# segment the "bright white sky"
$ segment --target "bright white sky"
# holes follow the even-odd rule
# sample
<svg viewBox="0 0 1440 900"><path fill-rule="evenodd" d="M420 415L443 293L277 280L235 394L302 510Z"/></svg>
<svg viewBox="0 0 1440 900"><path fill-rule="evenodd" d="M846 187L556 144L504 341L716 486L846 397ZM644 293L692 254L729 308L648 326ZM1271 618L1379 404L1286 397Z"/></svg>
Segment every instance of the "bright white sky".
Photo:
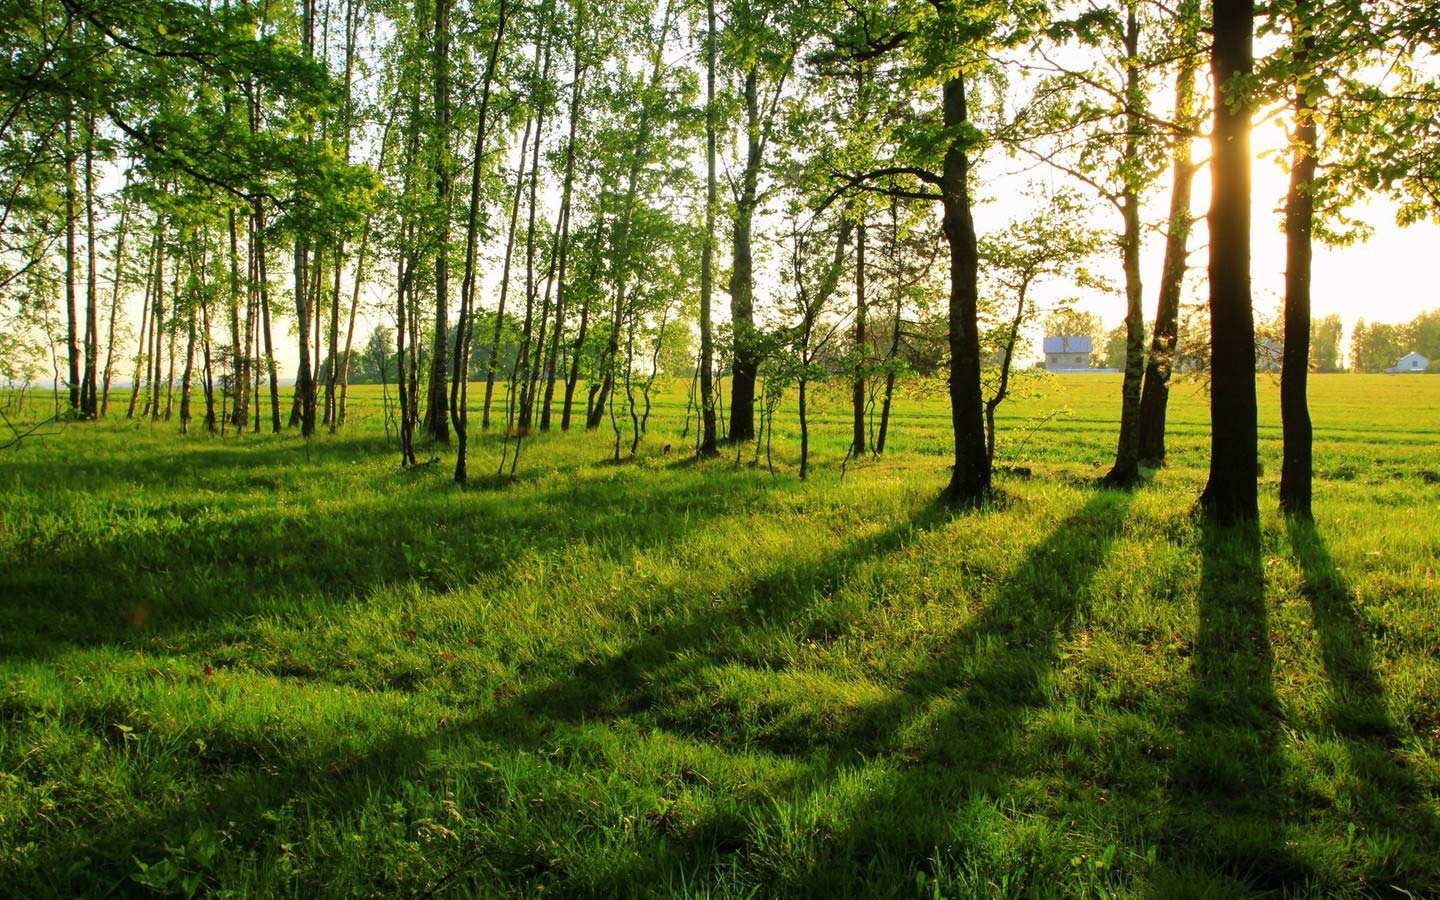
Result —
<svg viewBox="0 0 1440 900"><path fill-rule="evenodd" d="M1357 319L1392 322L1407 321L1420 312L1440 306L1440 285L1436 279L1440 248L1440 227L1428 222L1400 229L1395 223L1395 204L1377 197L1356 209L1357 217L1375 228L1373 236L1365 243L1335 249L1316 243L1313 263L1312 304L1315 317L1339 313L1349 327ZM1257 319L1277 312L1284 297L1285 247L1281 214L1288 184L1288 171L1275 160L1286 144L1280 121L1272 121L1254 130L1253 143L1257 159L1253 167L1252 280ZM1147 317L1152 315L1162 260L1164 240L1152 234L1145 248L1144 275ZM1124 316L1122 297L1090 299L1083 305L1104 317L1108 324L1117 324ZM1203 292L1206 228L1202 219L1192 240L1191 265L1199 269L1199 287ZM1209 206L1210 173L1206 166L1196 176L1193 212L1202 216ZM1163 220L1168 208L1169 175L1152 198L1146 219ZM1208 153L1208 145L1196 143L1197 158Z"/></svg>

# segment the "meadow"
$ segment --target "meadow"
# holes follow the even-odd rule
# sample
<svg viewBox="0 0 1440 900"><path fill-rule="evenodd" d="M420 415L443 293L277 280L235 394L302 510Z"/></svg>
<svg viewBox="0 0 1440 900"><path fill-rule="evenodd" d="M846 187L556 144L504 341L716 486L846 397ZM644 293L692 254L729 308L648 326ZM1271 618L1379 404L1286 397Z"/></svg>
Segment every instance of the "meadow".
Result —
<svg viewBox="0 0 1440 900"><path fill-rule="evenodd" d="M1001 411L1002 500L983 512L952 514L934 503L947 477L948 408L942 399L900 398L886 455L841 464L848 437L843 400L828 398L816 418L813 478L797 481L794 415L776 416L772 471L747 448L697 464L686 450L684 384L664 388L638 460L609 464L610 430L528 438L514 480L495 477L499 437L473 437L472 485L451 482L450 457L403 472L383 426L379 388L354 388L350 421L338 435L178 435L173 423L108 421L57 425L0 454L0 894L19 896L640 896L1437 896L1440 880L1440 377L1315 376L1316 526L1288 522L1274 511L1279 445L1277 384L1261 375L1264 517L1257 528L1214 529L1192 515L1209 451L1204 386L1183 382L1172 395L1169 463L1131 493L1098 489L1117 431L1119 376L1048 377Z"/></svg>

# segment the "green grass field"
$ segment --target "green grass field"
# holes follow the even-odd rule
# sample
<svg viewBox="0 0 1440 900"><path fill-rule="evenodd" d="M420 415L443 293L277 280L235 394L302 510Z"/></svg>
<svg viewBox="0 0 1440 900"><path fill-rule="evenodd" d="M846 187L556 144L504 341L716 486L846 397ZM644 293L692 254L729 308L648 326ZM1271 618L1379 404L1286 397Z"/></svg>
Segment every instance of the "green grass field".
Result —
<svg viewBox="0 0 1440 900"><path fill-rule="evenodd" d="M985 512L951 515L933 503L946 479L948 410L942 401L901 400L887 456L839 467L848 437L840 398L821 408L813 479L797 482L794 417L775 423L775 474L732 456L695 465L681 446L682 387L664 394L638 462L608 465L609 429L528 441L514 483L496 480L497 438L476 441L471 487L452 484L449 460L403 472L383 432L378 389L355 391L350 425L338 436L177 436L175 423L66 424L0 454L0 894L26 897L157 893L274 896L396 895L1039 896L1440 895L1440 377L1315 376L1317 527L1293 526L1274 513L1279 444L1277 384L1261 378L1264 518L1258 530L1213 531L1191 516L1208 455L1208 410L1200 384L1180 384L1171 402L1171 464L1133 494L1096 489L1117 432L1118 375L1048 379L1002 416L1001 455L1034 474L1000 476L1005 501Z"/></svg>

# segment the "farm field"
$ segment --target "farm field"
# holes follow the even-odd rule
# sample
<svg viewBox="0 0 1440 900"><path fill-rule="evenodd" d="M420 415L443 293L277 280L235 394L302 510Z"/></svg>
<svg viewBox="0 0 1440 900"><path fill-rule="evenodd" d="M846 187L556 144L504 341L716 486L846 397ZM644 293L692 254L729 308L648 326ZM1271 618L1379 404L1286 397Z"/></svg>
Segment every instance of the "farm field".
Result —
<svg viewBox="0 0 1440 900"><path fill-rule="evenodd" d="M450 456L405 472L386 433L379 387L352 388L350 423L337 435L178 436L173 422L108 421L55 426L0 454L0 895L455 896L1437 896L1440 880L1440 377L1312 375L1317 525L1290 524L1274 510L1280 436L1276 380L1260 376L1263 519L1258 528L1214 529L1190 514L1207 472L1209 420L1203 384L1184 381L1172 392L1168 465L1132 493L1097 489L1116 441L1119 375L1049 377L1000 412L1001 502L984 512L952 514L933 503L948 475L949 409L942 399L899 398L885 456L842 463L848 438L844 399L826 398L812 420L813 477L798 482L794 410L776 414L772 474L751 446L696 464L687 452L685 384L662 389L637 461L610 464L611 431L527 438L514 480L498 478L499 436L472 436L471 486L452 484Z"/></svg>

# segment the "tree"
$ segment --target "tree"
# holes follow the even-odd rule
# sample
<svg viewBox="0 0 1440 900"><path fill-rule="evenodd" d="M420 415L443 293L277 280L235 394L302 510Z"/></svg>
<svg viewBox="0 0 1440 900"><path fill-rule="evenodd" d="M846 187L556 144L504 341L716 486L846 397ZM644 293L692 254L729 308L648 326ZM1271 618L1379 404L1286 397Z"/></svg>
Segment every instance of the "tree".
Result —
<svg viewBox="0 0 1440 900"><path fill-rule="evenodd" d="M1211 175L1212 198L1209 216L1209 301L1211 324L1210 388L1212 431L1209 477L1200 503L1210 516L1223 524L1258 519L1258 436L1255 373L1254 323L1250 282L1250 140L1252 100L1247 82L1253 70L1253 0L1215 0L1213 5L1211 61L1214 86Z"/></svg>
<svg viewBox="0 0 1440 900"><path fill-rule="evenodd" d="M705 37L706 79L705 131L706 157L705 231L701 260L699 318L701 350L699 376L702 422L702 436L698 454L703 456L717 453L717 432L713 382L714 346L713 326L711 318L717 191L716 161L717 117L715 90L717 58L717 45L715 0L707 0L706 10L707 22Z"/></svg>
<svg viewBox="0 0 1440 900"><path fill-rule="evenodd" d="M1171 194L1168 219L1165 225L1165 247L1151 342L1141 391L1139 433L1139 460L1154 467L1164 463L1166 422L1170 381L1178 362L1181 302L1188 265L1189 239L1194 221L1191 207L1194 178L1200 167L1192 158L1192 137L1201 127L1202 107L1196 84L1202 22L1199 0L1185 0L1176 11L1172 53L1177 57L1174 87L1175 93L1171 155Z"/></svg>
<svg viewBox="0 0 1440 900"><path fill-rule="evenodd" d="M980 241L979 250L993 293L988 304L986 344L995 360L991 394L985 400L986 450L993 466L996 444L995 413L1010 393L1015 353L1022 329L1037 316L1031 292L1036 286L1050 279L1067 278L1085 286L1096 287L1100 284L1088 271L1085 265L1101 246L1101 235L1088 226L1086 213L1073 196L1062 193L1048 199L1037 216L1012 222L1007 228ZM1090 328L1099 325L1094 317L1065 310L1051 316ZM1124 344L1122 328L1120 345L1122 356Z"/></svg>
<svg viewBox="0 0 1440 900"><path fill-rule="evenodd" d="M1312 370L1323 373L1332 373L1341 371L1341 339L1343 328L1341 318L1337 313L1312 321L1310 341L1310 366Z"/></svg>

